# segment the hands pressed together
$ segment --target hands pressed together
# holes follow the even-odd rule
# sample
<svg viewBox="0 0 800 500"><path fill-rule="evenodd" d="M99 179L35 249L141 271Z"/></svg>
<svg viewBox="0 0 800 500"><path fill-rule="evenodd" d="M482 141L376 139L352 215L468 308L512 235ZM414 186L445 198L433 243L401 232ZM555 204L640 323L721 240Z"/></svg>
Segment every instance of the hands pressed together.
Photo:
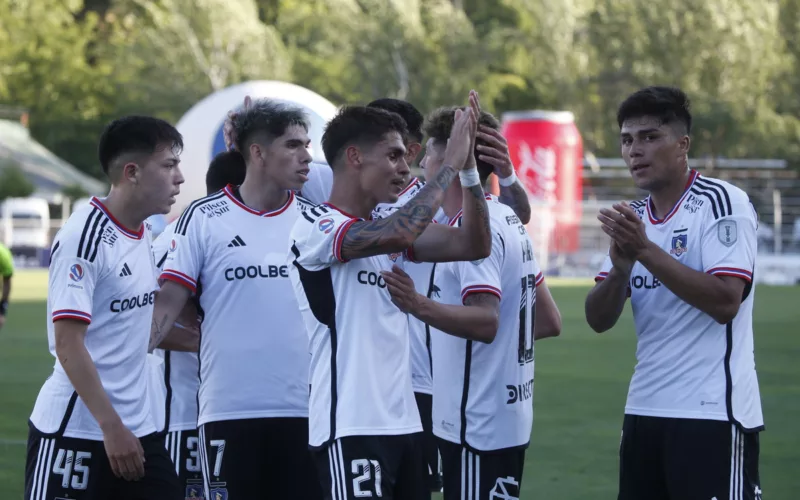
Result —
<svg viewBox="0 0 800 500"><path fill-rule="evenodd" d="M611 237L610 257L615 268L627 274L631 272L633 265L649 248L650 241L647 237L644 224L636 213L626 202L611 205L613 209L602 209L597 217L601 224L602 230Z"/></svg>

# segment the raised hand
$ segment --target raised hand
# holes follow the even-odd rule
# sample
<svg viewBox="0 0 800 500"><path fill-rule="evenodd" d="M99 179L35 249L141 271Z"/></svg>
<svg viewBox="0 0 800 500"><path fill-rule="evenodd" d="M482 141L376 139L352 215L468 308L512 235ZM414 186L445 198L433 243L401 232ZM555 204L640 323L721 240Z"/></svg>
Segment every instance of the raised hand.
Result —
<svg viewBox="0 0 800 500"><path fill-rule="evenodd" d="M506 178L510 176L514 173L514 167L510 157L507 140L500 132L490 127L483 125L478 125L477 137L485 143L477 145L478 159L493 166L495 175L501 178Z"/></svg>
<svg viewBox="0 0 800 500"><path fill-rule="evenodd" d="M613 209L601 209L598 218L602 224L601 229L612 238L613 245L611 249L612 262L616 259L615 266L623 270L636 261L643 252L647 250L650 241L647 237L644 224L630 206L625 202L612 205Z"/></svg>
<svg viewBox="0 0 800 500"><path fill-rule="evenodd" d="M474 127L474 116L471 107L464 111L457 109L455 113L455 120L447 144L444 156L444 164L450 165L457 170L461 170L465 168L469 156L473 154L472 145L472 130Z"/></svg>

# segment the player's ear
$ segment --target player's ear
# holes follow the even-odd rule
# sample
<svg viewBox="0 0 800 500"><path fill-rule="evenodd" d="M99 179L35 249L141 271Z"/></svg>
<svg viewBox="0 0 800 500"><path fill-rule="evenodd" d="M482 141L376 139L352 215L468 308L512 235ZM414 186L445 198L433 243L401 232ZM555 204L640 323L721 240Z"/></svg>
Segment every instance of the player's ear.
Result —
<svg viewBox="0 0 800 500"><path fill-rule="evenodd" d="M422 149L422 145L419 143L413 142L415 143L410 143L407 147L407 151L405 157L408 164L411 165L417 157Z"/></svg>
<svg viewBox="0 0 800 500"><path fill-rule="evenodd" d="M360 167L363 162L363 157L362 153L358 147L354 145L346 147L345 154L348 164L356 167Z"/></svg>
<svg viewBox="0 0 800 500"><path fill-rule="evenodd" d="M119 170L120 176L129 182L135 185L140 182L141 172L141 168L137 163L133 162L127 162L122 165Z"/></svg>

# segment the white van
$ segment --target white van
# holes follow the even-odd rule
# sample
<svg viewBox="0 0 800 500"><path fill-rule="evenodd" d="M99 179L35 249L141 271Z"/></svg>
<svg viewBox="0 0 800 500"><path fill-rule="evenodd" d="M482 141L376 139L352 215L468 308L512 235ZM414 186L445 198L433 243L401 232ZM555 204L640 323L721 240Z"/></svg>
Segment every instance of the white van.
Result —
<svg viewBox="0 0 800 500"><path fill-rule="evenodd" d="M49 205L45 199L31 197L29 198L9 198L0 204L0 235L7 246L12 249L48 249L50 244L50 216Z"/></svg>

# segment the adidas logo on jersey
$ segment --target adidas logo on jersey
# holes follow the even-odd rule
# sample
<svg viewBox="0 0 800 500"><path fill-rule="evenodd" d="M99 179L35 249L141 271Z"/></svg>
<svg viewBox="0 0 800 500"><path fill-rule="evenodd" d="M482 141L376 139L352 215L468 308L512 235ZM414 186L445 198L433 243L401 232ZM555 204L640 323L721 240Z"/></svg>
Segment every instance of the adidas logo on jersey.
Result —
<svg viewBox="0 0 800 500"><path fill-rule="evenodd" d="M237 235L227 246L228 247L235 247L246 246L246 243L242 239L241 237Z"/></svg>
<svg viewBox="0 0 800 500"><path fill-rule="evenodd" d="M124 263L121 271L119 275L119 277L123 277L130 276L132 273L127 263Z"/></svg>

